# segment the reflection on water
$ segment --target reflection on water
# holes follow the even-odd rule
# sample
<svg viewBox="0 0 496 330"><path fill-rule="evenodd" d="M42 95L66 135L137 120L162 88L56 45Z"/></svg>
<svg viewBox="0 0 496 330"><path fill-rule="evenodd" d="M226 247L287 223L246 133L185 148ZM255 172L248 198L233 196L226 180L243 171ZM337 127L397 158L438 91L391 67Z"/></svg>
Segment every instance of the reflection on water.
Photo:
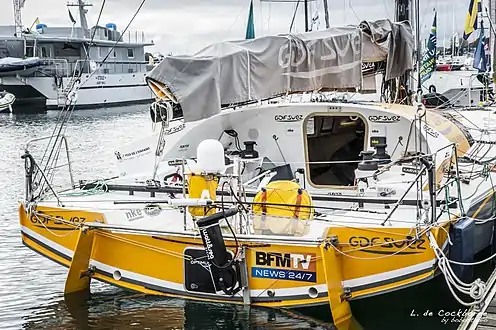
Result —
<svg viewBox="0 0 496 330"><path fill-rule="evenodd" d="M35 329L41 326L52 329L66 329L70 328L85 329L89 328L102 329L222 329L332 329L331 326L318 321L313 321L307 317L272 309L257 308L223 304L210 304L181 300L181 299L145 296L140 294L126 293L116 289L106 288L106 291L94 294L87 300L74 297L56 302L40 308L33 307L31 316L25 319L23 327L27 329Z"/></svg>
<svg viewBox="0 0 496 330"><path fill-rule="evenodd" d="M0 115L0 154L0 182L2 189L0 201L0 325L2 329L88 329L311 329L322 329L331 328L329 308L325 306L289 312L222 304L208 304L161 297L150 297L128 292L97 282L92 284L92 296L86 300L64 300L62 293L64 288L66 269L32 252L21 244L17 212L17 200L22 198L24 191L24 169L20 158L26 141L31 138L50 135L61 112L54 111L44 114L24 114ZM133 107L75 111L68 123L66 133L71 151L76 180L105 178L116 174L113 150L117 146L148 134L153 130L147 106L131 106ZM369 299L353 301L351 306L355 316L364 329L456 329L457 323L443 324L437 315L440 309L455 311L460 307L452 297L441 276L433 280L418 286ZM423 313L427 310L434 312L432 317L411 316L412 310ZM478 274L487 274L488 266L479 268ZM41 151L43 145L33 146L34 151Z"/></svg>

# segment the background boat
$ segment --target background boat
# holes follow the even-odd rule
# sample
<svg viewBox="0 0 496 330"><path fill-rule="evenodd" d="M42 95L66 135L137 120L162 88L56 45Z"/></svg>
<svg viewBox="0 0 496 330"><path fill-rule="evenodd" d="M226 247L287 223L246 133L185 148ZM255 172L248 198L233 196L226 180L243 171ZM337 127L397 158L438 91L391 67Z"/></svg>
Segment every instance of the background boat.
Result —
<svg viewBox="0 0 496 330"><path fill-rule="evenodd" d="M86 18L86 7L90 5L80 0L76 4L67 6L77 8L79 12L79 26L75 26L76 21L70 13L73 27L51 27L43 23L39 23L26 30L23 26L0 26L0 89L13 93L17 97L16 104L20 106L28 105L35 109L59 109L65 106L68 96L76 82L81 84L77 97L76 108L95 108L137 103L151 102L152 95L144 82L144 77L148 71L144 48L153 45L152 41L147 41L143 33L129 31L123 35L117 28L116 24L110 23L89 28ZM14 2L16 13L21 11L18 2ZM27 111L30 107L15 107Z"/></svg>

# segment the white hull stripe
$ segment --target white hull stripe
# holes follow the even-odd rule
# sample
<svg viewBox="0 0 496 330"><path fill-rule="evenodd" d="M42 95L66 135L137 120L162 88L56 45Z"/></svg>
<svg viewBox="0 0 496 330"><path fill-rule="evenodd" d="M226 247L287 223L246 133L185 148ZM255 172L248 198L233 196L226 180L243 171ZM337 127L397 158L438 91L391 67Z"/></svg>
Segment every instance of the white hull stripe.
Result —
<svg viewBox="0 0 496 330"><path fill-rule="evenodd" d="M142 286L148 289L164 293L186 296L201 297L208 299L229 300L243 300L240 293L233 297L227 296L186 291L183 285L116 268L99 262L94 260L90 260L90 264L96 267L96 272L112 278L115 271L119 271L122 277L120 281ZM343 281L343 286L349 288L354 291L362 290L396 282L426 273L433 269L435 264L435 260L431 260L423 263L388 272L350 280ZM286 300L309 299L308 290L313 287L319 292L318 297L323 297L327 296L327 284L320 285L292 288L276 289L276 295L272 298L267 296L263 297L260 296L266 294L266 290L250 290L250 294L253 302L263 302L277 300ZM41 246L55 254L69 261L72 260L73 251L66 248L48 239L24 226L21 226L22 233Z"/></svg>
<svg viewBox="0 0 496 330"><path fill-rule="evenodd" d="M366 289L381 285L389 284L423 274L433 270L436 263L436 259L432 259L432 260L403 268L378 274L363 277L350 280L343 281L343 287L350 287L353 291L357 291Z"/></svg>

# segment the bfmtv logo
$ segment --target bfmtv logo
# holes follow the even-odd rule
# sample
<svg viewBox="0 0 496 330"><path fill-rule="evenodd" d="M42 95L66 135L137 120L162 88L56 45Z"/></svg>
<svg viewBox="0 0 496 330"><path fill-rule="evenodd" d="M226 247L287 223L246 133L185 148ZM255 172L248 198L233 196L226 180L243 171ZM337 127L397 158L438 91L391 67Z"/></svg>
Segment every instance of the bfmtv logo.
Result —
<svg viewBox="0 0 496 330"><path fill-rule="evenodd" d="M257 251L255 255L255 264L258 266L263 266L283 268L289 269L309 271L315 271L315 254L309 253L310 254L296 253L278 253Z"/></svg>

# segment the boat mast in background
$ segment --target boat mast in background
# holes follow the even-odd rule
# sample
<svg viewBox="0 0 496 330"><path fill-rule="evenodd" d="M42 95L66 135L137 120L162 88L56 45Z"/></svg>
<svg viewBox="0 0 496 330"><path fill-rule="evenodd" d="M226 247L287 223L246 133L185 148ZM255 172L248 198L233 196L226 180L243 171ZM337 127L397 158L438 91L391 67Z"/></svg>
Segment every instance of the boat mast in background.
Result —
<svg viewBox="0 0 496 330"><path fill-rule="evenodd" d="M293 28L294 21L296 17L301 0L260 0L260 3L268 2L279 3L296 3L296 4L292 19L290 26L289 32L291 33ZM308 16L309 6L309 2L314 2L317 0L305 0L303 1L304 7L304 22L305 32L309 32L310 28ZM325 12L326 20L326 27L329 28L329 20L327 8L327 2L328 1L324 0L324 4L326 13Z"/></svg>
<svg viewBox="0 0 496 330"><path fill-rule="evenodd" d="M420 26L419 13L420 11L419 0L413 0L414 8L411 21L410 21L415 28L415 50L416 54L415 59L416 57L417 83L417 89L416 94L417 102L420 103L422 99L422 88L420 76L421 76L420 68L421 64L422 49L420 33Z"/></svg>
<svg viewBox="0 0 496 330"><path fill-rule="evenodd" d="M323 0L325 16L326 29L328 29L330 28L330 24L328 8L328 4L327 0Z"/></svg>
<svg viewBox="0 0 496 330"><path fill-rule="evenodd" d="M15 31L15 35L16 37L20 37L22 33L22 24L21 9L23 8L25 0L13 0L14 14Z"/></svg>
<svg viewBox="0 0 496 330"><path fill-rule="evenodd" d="M496 23L496 7L495 0L489 0L489 9L490 31L489 36L490 44L489 42L490 48L490 60L492 71L492 76L493 82L496 86L496 54L495 50L496 38L495 28L494 24Z"/></svg>
<svg viewBox="0 0 496 330"><path fill-rule="evenodd" d="M395 15L394 19L396 22L407 21L411 23L413 29L415 25L415 21L414 16L410 9L410 5L412 0L395 0ZM413 90L414 80L412 76L405 74L399 78L399 85L405 87L400 89L399 99L409 100L409 96Z"/></svg>
<svg viewBox="0 0 496 330"><path fill-rule="evenodd" d="M307 32L309 31L308 18L308 0L304 0L304 12L305 28L305 32Z"/></svg>
<svg viewBox="0 0 496 330"><path fill-rule="evenodd" d="M67 3L68 8L69 7L78 7L80 19L80 24L85 34L85 37L89 37L89 30L87 21L86 17L87 11L85 8L86 7L94 6L90 3L86 3L82 0L78 0L77 3Z"/></svg>

